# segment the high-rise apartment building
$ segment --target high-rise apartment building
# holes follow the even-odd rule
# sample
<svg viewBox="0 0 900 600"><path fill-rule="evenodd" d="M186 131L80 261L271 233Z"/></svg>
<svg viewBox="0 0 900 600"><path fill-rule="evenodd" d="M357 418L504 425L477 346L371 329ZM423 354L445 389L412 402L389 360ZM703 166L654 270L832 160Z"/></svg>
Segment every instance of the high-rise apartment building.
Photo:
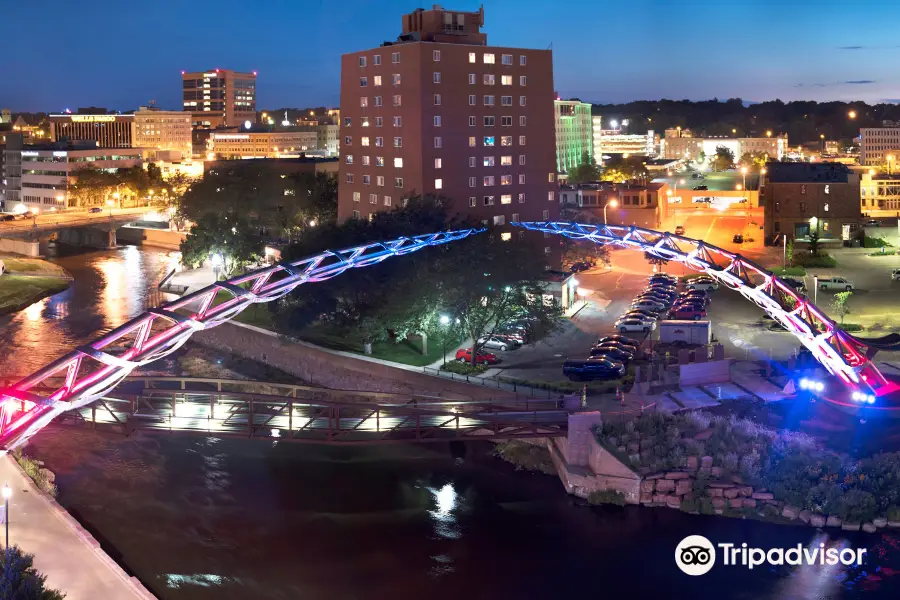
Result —
<svg viewBox="0 0 900 600"><path fill-rule="evenodd" d="M243 73L222 69L215 69L201 72L182 72L183 88L183 111L192 113L194 127L213 128L224 126L239 126L246 121L256 123L256 88L257 72Z"/></svg>
<svg viewBox="0 0 900 600"><path fill-rule="evenodd" d="M860 154L859 161L861 165L879 167L891 163L890 168L895 168L900 157L900 127L882 127L878 128L860 128Z"/></svg>
<svg viewBox="0 0 900 600"><path fill-rule="evenodd" d="M557 167L558 173L566 173L581 164L585 154L589 157L593 155L593 139L591 109L591 104L578 101L557 100L554 103Z"/></svg>
<svg viewBox="0 0 900 600"><path fill-rule="evenodd" d="M153 155L157 152L177 152L184 159L190 159L192 155L192 116L182 111L168 111L145 107L141 107L133 116L133 130L132 139L134 147L148 149Z"/></svg>
<svg viewBox="0 0 900 600"><path fill-rule="evenodd" d="M107 148L129 148L133 146L133 114L51 114L49 118L51 127L50 131L51 141L55 142L65 139L72 141L77 140L97 142L99 146Z"/></svg>
<svg viewBox="0 0 900 600"><path fill-rule="evenodd" d="M512 221L555 219L558 213L554 127L552 51L487 46L487 35L481 31L485 13L452 11L436 6L430 10L419 9L402 17L402 33L396 42L342 56L339 206L339 220L370 217L374 212L389 210L411 193L438 194L448 199L453 212L473 215L484 222L502 224Z"/></svg>

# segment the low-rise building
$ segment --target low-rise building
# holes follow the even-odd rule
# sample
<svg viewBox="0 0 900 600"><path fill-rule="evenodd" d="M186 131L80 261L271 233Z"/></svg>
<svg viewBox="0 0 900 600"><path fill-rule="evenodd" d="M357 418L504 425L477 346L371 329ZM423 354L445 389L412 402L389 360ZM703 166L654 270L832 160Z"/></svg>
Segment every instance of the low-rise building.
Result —
<svg viewBox="0 0 900 600"><path fill-rule="evenodd" d="M238 170L257 170L270 172L283 175L289 175L303 173L332 173L337 175L339 163L337 158L304 157L304 158L253 159L213 160L204 162L204 176L218 176L232 173Z"/></svg>
<svg viewBox="0 0 900 600"><path fill-rule="evenodd" d="M900 218L900 174L888 174L871 169L861 174L860 180L860 205L862 213L868 218L889 217L895 217Z"/></svg>
<svg viewBox="0 0 900 600"><path fill-rule="evenodd" d="M859 161L861 165L878 167L891 163L896 167L896 161L900 160L900 127L883 127L879 128L860 128L860 152Z"/></svg>
<svg viewBox="0 0 900 600"><path fill-rule="evenodd" d="M178 152L181 159L189 159L192 155L192 119L191 114L183 111L167 111L154 108L141 107L133 116L133 125L132 142L134 147L142 148L148 151L147 155L148 159L156 159L156 152Z"/></svg>
<svg viewBox="0 0 900 600"><path fill-rule="evenodd" d="M318 138L318 131L314 128L299 130L266 131L238 130L220 133L215 131L209 136L208 147L208 159L228 159L273 158L297 156L306 152L317 150Z"/></svg>
<svg viewBox="0 0 900 600"><path fill-rule="evenodd" d="M134 114L51 114L49 117L51 141L56 142L66 139L72 141L79 140L94 141L102 148L133 148Z"/></svg>
<svg viewBox="0 0 900 600"><path fill-rule="evenodd" d="M340 124L322 124L317 126L317 149L323 152L326 157L333 157L339 155L340 147L339 143L340 131Z"/></svg>
<svg viewBox="0 0 900 600"><path fill-rule="evenodd" d="M692 137L690 130L674 130L668 129L664 138L660 141L662 157L672 159L698 160L702 156L708 158L714 156L719 146L724 146L733 152L735 160L739 160L746 153L766 155L773 160L781 160L788 148L788 140L786 134L782 136L751 137L737 138L713 137L706 138Z"/></svg>
<svg viewBox="0 0 900 600"><path fill-rule="evenodd" d="M582 163L583 155L593 156L593 143L591 109L591 104L573 100L563 100L555 99L554 104L557 168L557 173L567 173Z"/></svg>
<svg viewBox="0 0 900 600"><path fill-rule="evenodd" d="M651 129L645 134L627 134L618 129L603 128L602 116L594 116L592 120L592 133L593 155L596 162L603 165L603 155L656 156L656 134Z"/></svg>
<svg viewBox="0 0 900 600"><path fill-rule="evenodd" d="M818 231L821 240L836 240L847 239L858 227L861 218L860 195L860 177L845 165L834 163L793 163L771 162L767 164L766 180L761 193L761 200L764 205L764 227L767 240L771 240L775 235L785 233L789 238L808 240L811 231Z"/></svg>
<svg viewBox="0 0 900 600"><path fill-rule="evenodd" d="M646 186L601 182L574 186L566 185L560 187L561 215L563 219L569 219L580 222L595 223L606 223L618 225L632 225L656 230L668 215L667 192L669 188L665 182L652 182Z"/></svg>

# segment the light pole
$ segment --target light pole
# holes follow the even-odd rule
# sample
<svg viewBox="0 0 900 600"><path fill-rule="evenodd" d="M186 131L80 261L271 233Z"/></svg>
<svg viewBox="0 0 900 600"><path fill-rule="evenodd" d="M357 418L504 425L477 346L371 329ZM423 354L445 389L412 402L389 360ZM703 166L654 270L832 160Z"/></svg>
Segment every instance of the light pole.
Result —
<svg viewBox="0 0 900 600"><path fill-rule="evenodd" d="M108 207L109 213L109 217L112 218L112 208L114 204L114 202L110 200L107 200L106 203Z"/></svg>
<svg viewBox="0 0 900 600"><path fill-rule="evenodd" d="M893 174L892 173L892 164L895 158L893 154L890 154L886 156L886 157L888 168L889 175Z"/></svg>
<svg viewBox="0 0 900 600"><path fill-rule="evenodd" d="M742 181L743 188L746 189L746 180L747 168L748 167L745 166L741 167Z"/></svg>
<svg viewBox="0 0 900 600"><path fill-rule="evenodd" d="M612 199L604 204L603 211L603 222L605 226L607 223L607 213L606 211L608 206L612 206L613 208L617 207L618 203L616 199Z"/></svg>
<svg viewBox="0 0 900 600"><path fill-rule="evenodd" d="M443 326L442 337L443 366L446 367L446 347L447 327L450 322L450 317L446 315L440 315L439 319L439 323Z"/></svg>
<svg viewBox="0 0 900 600"><path fill-rule="evenodd" d="M2 489L2 494L4 498L5 506L4 518L5 524L5 544L7 554L9 550L9 498L11 497L12 491L7 482L5 483Z"/></svg>

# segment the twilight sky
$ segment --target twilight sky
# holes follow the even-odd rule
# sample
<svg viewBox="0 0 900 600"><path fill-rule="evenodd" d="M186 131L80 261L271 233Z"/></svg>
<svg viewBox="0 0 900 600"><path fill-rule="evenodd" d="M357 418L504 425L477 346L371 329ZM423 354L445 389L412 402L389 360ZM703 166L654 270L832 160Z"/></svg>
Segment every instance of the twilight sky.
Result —
<svg viewBox="0 0 900 600"><path fill-rule="evenodd" d="M579 97L584 101L609 102L664 98L696 100L735 97L753 101L780 99L900 101L900 44L896 34L900 3L893 0L591 0L572 2L542 0L486 0L485 30L492 45L553 49L555 87L563 97ZM132 2L125 0L11 0L1 3L5 53L0 89L0 106L19 111L54 111L92 105L125 111L154 98L161 107L181 108L180 72L224 68L258 72L258 109L336 104L339 97L339 56L343 53L373 47L400 34L400 15L428 3L410 0L216 0ZM476 10L478 0L454 0L443 3L449 9Z"/></svg>

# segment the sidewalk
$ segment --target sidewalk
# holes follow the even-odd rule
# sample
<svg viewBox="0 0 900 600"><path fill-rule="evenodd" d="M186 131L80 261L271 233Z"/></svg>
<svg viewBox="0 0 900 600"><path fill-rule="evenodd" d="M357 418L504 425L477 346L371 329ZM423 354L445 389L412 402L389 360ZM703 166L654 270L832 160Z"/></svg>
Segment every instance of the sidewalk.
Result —
<svg viewBox="0 0 900 600"><path fill-rule="evenodd" d="M9 509L10 515L9 532L10 544L20 546L23 551L34 555L34 567L47 577L46 586L62 591L68 600L95 600L100 598L121 600L136 599L148 600L154 598L136 579L130 577L99 547L99 543L79 526L77 522L56 503L37 488L10 456L0 457L0 480L9 484L12 491Z"/></svg>

